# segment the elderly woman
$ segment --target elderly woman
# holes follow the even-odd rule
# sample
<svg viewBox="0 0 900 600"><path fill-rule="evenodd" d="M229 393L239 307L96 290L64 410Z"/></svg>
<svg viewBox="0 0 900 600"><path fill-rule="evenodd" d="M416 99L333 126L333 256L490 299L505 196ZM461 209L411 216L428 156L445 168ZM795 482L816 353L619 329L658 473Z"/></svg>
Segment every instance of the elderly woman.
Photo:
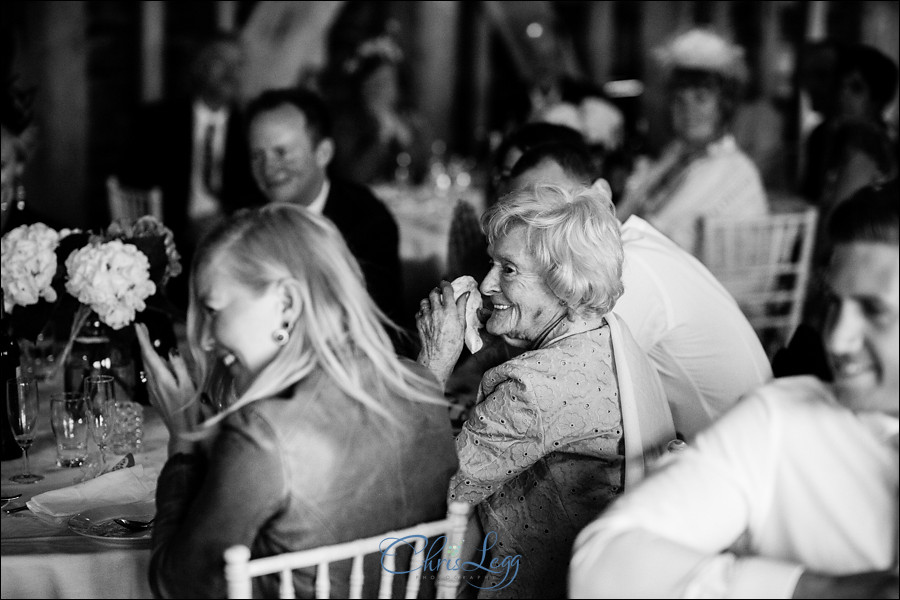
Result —
<svg viewBox="0 0 900 600"><path fill-rule="evenodd" d="M154 405L159 408L171 432L170 456L158 480L150 578L156 597L225 597L223 552L234 543L249 546L254 558L348 541L444 517L447 485L457 466L447 412L429 373L416 364L397 358L383 326L383 318L366 292L359 267L333 223L303 208L287 204L275 204L237 214L211 233L198 248L191 274L187 337L198 368L198 391L183 360L172 354L167 361L157 355L142 327L138 329ZM333 593L346 598L350 564L339 563L331 569ZM313 597L314 572L295 570L294 581L300 597ZM254 579L256 597L277 597L277 577ZM223 412L203 420L206 402L195 401L200 390ZM366 564L366 581L377 584L380 567L377 560Z"/></svg>
<svg viewBox="0 0 900 600"><path fill-rule="evenodd" d="M623 490L642 477L649 456L675 436L670 413L657 374L621 320L610 312L623 290L621 275L623 255L618 225L609 196L600 190L584 188L571 192L557 186L541 185L508 195L485 213L482 220L493 265L479 288L493 305L486 331L523 352L483 374L474 409L456 439L460 468L451 481L449 497L474 504L487 538L484 544L497 564L521 564L516 573L501 569L488 572L481 586L486 597L565 597L565 575L575 534ZM463 346L466 293L454 301L452 286L446 283L423 301L417 323L424 347L418 359L445 382Z"/></svg>
<svg viewBox="0 0 900 600"><path fill-rule="evenodd" d="M623 222L632 214L638 214L689 252L697 255L699 218L706 216L719 215L740 217L761 215L767 212L766 194L757 167L740 149L728 129L737 107L746 75L742 49L727 42L712 32L696 28L678 37L656 53L667 75L672 126L676 139L665 148L659 160L635 172L629 179L617 212Z"/></svg>

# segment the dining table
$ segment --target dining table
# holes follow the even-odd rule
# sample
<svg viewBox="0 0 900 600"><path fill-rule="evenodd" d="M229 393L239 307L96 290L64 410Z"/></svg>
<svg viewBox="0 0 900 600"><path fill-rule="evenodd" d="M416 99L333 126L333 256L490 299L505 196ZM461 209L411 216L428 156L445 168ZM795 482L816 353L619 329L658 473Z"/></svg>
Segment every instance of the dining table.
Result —
<svg viewBox="0 0 900 600"><path fill-rule="evenodd" d="M49 519L24 510L8 514L6 510L22 506L35 495L77 484L91 473L84 467L63 468L56 465L56 447L50 423L50 395L63 388L62 373L56 373L39 382L39 411L36 436L28 454L32 472L42 475L43 479L32 484L20 484L10 481L11 476L22 471L24 466L23 458L2 461L0 488L4 497L17 494L22 495L8 503L0 514L0 598L153 598L148 578L151 549L149 536L131 540L108 540L82 535L71 528L67 519ZM158 473L166 462L169 433L159 413L152 406L144 406L143 446L133 455L135 463ZM89 435L89 463L96 462L99 452ZM107 452L107 465L116 465L123 457Z"/></svg>

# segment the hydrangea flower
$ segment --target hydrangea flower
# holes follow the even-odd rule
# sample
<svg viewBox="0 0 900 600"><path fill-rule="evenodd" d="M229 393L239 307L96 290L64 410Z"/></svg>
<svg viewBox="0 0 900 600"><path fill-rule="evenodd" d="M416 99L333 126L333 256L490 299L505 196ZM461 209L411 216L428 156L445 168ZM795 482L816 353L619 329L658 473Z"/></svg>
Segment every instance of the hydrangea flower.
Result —
<svg viewBox="0 0 900 600"><path fill-rule="evenodd" d="M145 300L156 292L156 285L150 278L150 264L148 258L136 246L114 240L104 243L90 244L71 253L65 262L68 275L66 290L80 301L96 312L101 320L116 331L134 321L136 313L146 308Z"/></svg>
<svg viewBox="0 0 900 600"><path fill-rule="evenodd" d="M53 279L57 271L57 258L55 252L60 240L68 234L68 230L59 233L41 222L30 225L22 225L10 231L2 237L0 256L0 282L4 295L4 311L8 313L17 305L26 306L35 304L42 298L50 302L56 301L58 295L52 286Z"/></svg>

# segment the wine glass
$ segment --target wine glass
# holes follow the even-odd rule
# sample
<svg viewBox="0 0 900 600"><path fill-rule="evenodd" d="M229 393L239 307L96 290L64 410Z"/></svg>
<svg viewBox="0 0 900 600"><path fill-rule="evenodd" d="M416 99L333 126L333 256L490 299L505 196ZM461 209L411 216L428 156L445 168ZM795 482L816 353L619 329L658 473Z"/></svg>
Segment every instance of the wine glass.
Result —
<svg viewBox="0 0 900 600"><path fill-rule="evenodd" d="M92 375L85 378L84 382L85 394L89 412L89 423L91 434L100 452L100 473L102 474L106 466L105 452L113 432L116 416L114 377L107 375Z"/></svg>
<svg viewBox="0 0 900 600"><path fill-rule="evenodd" d="M45 479L40 475L31 473L28 455L28 450L31 446L36 434L36 426L38 411L38 390L36 378L30 376L23 376L7 380L7 404L6 409L13 434L18 444L23 449L24 463L24 471L11 477L10 480L18 483L29 484Z"/></svg>

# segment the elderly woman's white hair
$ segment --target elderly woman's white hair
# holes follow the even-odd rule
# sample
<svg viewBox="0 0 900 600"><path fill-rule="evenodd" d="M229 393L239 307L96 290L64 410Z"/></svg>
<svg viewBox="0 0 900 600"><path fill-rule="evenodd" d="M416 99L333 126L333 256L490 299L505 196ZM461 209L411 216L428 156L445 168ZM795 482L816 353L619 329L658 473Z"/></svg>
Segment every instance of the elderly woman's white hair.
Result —
<svg viewBox="0 0 900 600"><path fill-rule="evenodd" d="M491 244L517 226L525 225L527 247L539 265L539 273L553 293L568 307L569 316L607 314L623 292L622 273L623 252L618 222L608 190L596 187L569 189L554 185L538 184L510 194L486 211L482 218L482 228Z"/></svg>

